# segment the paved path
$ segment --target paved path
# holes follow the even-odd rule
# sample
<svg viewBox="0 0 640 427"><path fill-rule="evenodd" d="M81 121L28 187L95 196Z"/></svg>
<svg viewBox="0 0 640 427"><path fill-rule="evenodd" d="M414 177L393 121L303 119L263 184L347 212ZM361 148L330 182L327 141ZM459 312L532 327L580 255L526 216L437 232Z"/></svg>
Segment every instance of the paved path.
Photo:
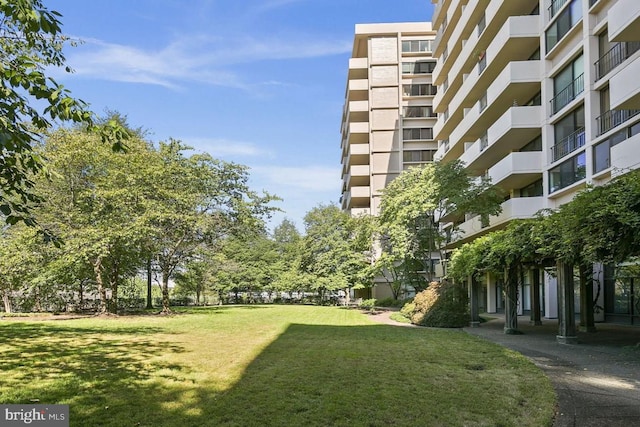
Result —
<svg viewBox="0 0 640 427"><path fill-rule="evenodd" d="M524 335L507 335L503 333L504 320L498 317L476 328L464 328L465 331L519 352L534 362L550 379L558 395L558 408L553 427L623 427L640 426L640 327L605 324L597 324L595 333L578 333L578 344L560 344L556 342L557 320L543 320L543 325L531 326L527 317L520 317L519 328ZM402 325L389 319L390 313L382 313L370 318L382 323Z"/></svg>
<svg viewBox="0 0 640 427"><path fill-rule="evenodd" d="M529 358L549 376L558 396L558 407L554 427L588 427L592 426L621 427L640 426L640 327L624 326L608 324L598 324L594 333L578 333L578 344L560 344L556 341L557 327L557 320L544 320L542 326L531 326L527 317L520 317L519 328L525 334L521 335L507 335L503 333L504 319L496 319L483 324L477 328L464 328L468 333L482 337L517 351Z"/></svg>

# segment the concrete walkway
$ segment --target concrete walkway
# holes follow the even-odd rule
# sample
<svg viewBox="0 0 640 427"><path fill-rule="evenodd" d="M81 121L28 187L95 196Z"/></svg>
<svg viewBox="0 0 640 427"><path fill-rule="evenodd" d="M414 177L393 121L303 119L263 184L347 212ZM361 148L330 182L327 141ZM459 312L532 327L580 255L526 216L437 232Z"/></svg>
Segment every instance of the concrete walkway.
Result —
<svg viewBox="0 0 640 427"><path fill-rule="evenodd" d="M504 318L498 318L482 324L477 328L465 328L466 332L481 337L519 352L533 361L550 379L558 395L558 407L554 427L587 427L594 426L621 427L640 426L640 327L605 324L596 324L597 331L592 333L578 333L578 344L560 344L556 342L557 320L544 320L541 326L530 326L528 317L519 317L518 324L523 335L507 335L503 334Z"/></svg>

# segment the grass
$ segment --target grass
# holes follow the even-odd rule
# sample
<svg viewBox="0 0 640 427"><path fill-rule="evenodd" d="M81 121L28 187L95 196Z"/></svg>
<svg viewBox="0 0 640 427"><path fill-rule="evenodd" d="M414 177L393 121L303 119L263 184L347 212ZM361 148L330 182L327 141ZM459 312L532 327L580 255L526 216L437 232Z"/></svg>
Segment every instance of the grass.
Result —
<svg viewBox="0 0 640 427"><path fill-rule="evenodd" d="M174 316L142 316L45 321L24 319L0 321L0 403L69 403L71 426L397 426L550 426L556 397L548 379L521 355L458 331L400 327L375 324L359 311L328 307L296 306L240 306L186 310Z"/></svg>

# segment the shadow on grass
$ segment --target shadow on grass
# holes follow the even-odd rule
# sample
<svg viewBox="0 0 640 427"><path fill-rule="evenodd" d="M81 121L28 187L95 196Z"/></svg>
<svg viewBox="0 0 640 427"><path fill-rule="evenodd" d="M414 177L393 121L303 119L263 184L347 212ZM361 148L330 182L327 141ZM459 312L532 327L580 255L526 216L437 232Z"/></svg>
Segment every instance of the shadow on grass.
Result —
<svg viewBox="0 0 640 427"><path fill-rule="evenodd" d="M504 378L493 382L491 375L501 369L523 368L524 362L501 348L489 345L458 331L429 331L382 325L358 326L331 326L292 324L251 362L238 382L229 389L221 391L211 379L199 379L188 366L167 362L162 355L184 351L183 347L152 336L165 331L157 328L105 328L57 327L53 325L12 324L1 329L0 348L9 348L0 354L0 371L10 373L8 380L17 390L6 403L24 403L36 398L45 403L70 403L72 426L323 426L496 425L496 420L507 419L507 425L544 425L545 414L534 414L529 406L535 393L530 386L536 378L536 370L519 369L512 381L530 385L504 393ZM225 342L202 342L203 347L225 346ZM466 369L469 359L484 369ZM494 406L487 403L487 396L498 396ZM531 406L547 408L538 401Z"/></svg>

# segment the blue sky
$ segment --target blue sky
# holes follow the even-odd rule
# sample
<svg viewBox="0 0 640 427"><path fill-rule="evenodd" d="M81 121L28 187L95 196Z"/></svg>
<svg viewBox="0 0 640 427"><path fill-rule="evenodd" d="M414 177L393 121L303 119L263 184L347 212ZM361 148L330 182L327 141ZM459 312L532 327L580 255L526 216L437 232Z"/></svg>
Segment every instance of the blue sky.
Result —
<svg viewBox="0 0 640 427"><path fill-rule="evenodd" d="M64 33L84 42L66 50L67 62L76 72L70 75L56 74L56 79L100 114L113 109L127 116L132 126L147 129L151 140L158 141L174 138L224 160L237 162L251 167L251 185L254 190L265 190L285 199L277 204L284 212L275 216L273 223L277 224L285 217L293 219L301 230L303 215L319 203L338 202L340 194L340 122L345 90L346 76L355 23L430 21L433 7L429 0L114 0L105 1L59 0L46 2L47 6L61 13Z"/></svg>

